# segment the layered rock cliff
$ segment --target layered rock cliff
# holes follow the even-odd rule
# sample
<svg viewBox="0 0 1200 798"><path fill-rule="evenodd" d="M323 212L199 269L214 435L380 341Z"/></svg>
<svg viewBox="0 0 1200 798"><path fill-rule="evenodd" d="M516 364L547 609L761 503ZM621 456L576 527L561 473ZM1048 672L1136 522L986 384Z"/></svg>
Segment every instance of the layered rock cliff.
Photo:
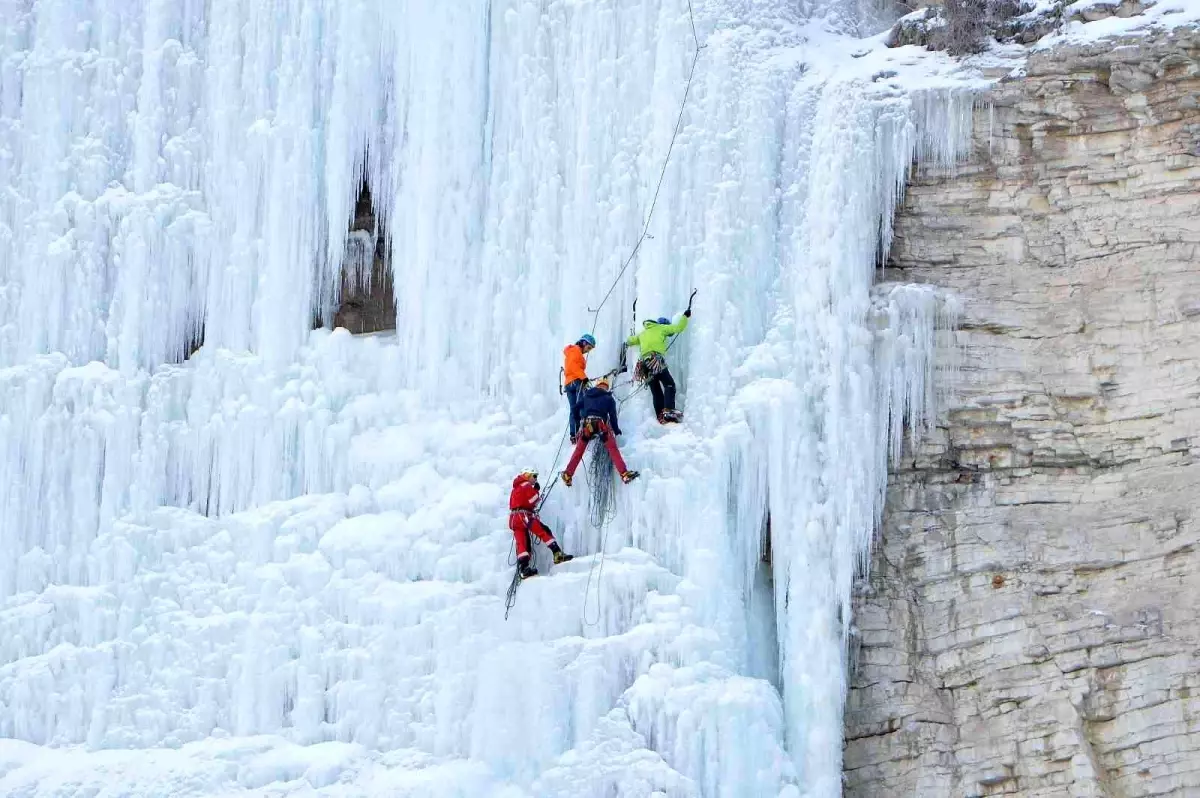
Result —
<svg viewBox="0 0 1200 798"><path fill-rule="evenodd" d="M955 393L942 403L938 430L895 470L871 577L858 596L858 660L846 716L845 778L847 796L1200 796L1200 359L1200 30L1188 28L1086 45L1068 45L1032 54L1023 77L999 82L977 114L974 157L952 172L925 169L914 175L898 219L889 268L898 279L943 285L963 302L958 372L943 375Z"/></svg>

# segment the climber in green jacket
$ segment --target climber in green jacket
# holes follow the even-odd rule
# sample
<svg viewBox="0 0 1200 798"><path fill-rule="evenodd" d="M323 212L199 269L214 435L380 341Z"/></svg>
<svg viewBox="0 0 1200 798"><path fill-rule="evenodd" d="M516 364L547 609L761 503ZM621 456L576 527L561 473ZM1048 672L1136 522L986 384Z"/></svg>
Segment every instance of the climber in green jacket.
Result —
<svg viewBox="0 0 1200 798"><path fill-rule="evenodd" d="M669 346L668 339L686 330L691 314L691 304L677 322L671 323L669 319L661 317L656 320L645 320L643 331L628 338L625 346L637 346L639 350L639 360L635 368L635 379L648 383L653 397L653 403L656 415L660 424L677 423L682 419L682 413L675 409L676 385L667 367L665 355Z"/></svg>

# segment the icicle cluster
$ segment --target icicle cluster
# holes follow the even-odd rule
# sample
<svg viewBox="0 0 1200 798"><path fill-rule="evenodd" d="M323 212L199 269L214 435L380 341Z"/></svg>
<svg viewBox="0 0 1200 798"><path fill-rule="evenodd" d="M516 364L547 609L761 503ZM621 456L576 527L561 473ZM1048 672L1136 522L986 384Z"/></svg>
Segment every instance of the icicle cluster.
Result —
<svg viewBox="0 0 1200 798"><path fill-rule="evenodd" d="M641 229L675 126L695 43L686 0L600 0L593 2L362 0L0 0L0 474L0 737L13 739L0 789L45 796L98 779L87 763L38 746L161 749L152 756L107 759L132 789L224 792L274 783L332 791L340 780L396 795L839 795L850 588L881 512L889 457L932 421L935 336L953 308L925 286L871 287L913 159L953 164L969 143L972 88L938 76L940 55L908 67L823 29L788 2L693 2L704 49L645 245L604 306L597 308ZM561 347L594 327L593 375L614 366L622 339L644 319L679 313L696 286L695 316L668 356L687 423L659 428L644 391L622 406L622 451L641 479L614 487L611 523L589 524L587 487L557 487L543 515L576 560L522 586L510 621L502 620L510 551L505 492L517 470L537 466L547 487L565 462L565 403L555 390ZM341 285L369 282L377 231L347 231L364 179L390 255L398 316L396 337L360 339L311 327L333 317Z"/></svg>

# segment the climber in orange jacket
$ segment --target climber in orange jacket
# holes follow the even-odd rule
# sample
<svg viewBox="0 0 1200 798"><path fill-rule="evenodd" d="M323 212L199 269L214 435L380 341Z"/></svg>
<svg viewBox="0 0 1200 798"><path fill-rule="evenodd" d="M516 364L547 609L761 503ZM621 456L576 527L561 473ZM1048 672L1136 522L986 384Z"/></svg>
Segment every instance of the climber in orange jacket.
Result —
<svg viewBox="0 0 1200 798"><path fill-rule="evenodd" d="M589 334L583 334L578 341L564 348L564 391L567 397L570 411L569 424L570 441L573 445L576 441L579 423L579 403L580 397L587 384L586 363L586 356L595 346L595 338Z"/></svg>
<svg viewBox="0 0 1200 798"><path fill-rule="evenodd" d="M528 470L522 472L515 477L510 495L510 506L509 525L514 535L517 554L517 564L521 578L527 578L538 575L538 571L531 566L531 546L530 533L537 536L542 542L548 546L553 554L555 564L559 564L572 560L573 556L564 553L555 539L550 529L540 520L537 509L540 495L540 485L537 480L538 475L536 471Z"/></svg>

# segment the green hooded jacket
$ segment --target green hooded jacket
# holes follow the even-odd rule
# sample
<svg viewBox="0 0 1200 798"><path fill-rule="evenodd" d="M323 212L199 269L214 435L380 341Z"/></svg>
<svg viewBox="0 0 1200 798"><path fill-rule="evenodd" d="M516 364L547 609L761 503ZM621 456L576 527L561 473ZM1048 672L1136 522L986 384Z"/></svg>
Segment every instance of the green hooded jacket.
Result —
<svg viewBox="0 0 1200 798"><path fill-rule="evenodd" d="M656 353L665 355L668 343L668 337L682 332L688 325L688 316L682 316L679 320L671 324L664 325L650 320L641 333L633 335L627 339L626 346L639 346L639 357L644 357L649 354Z"/></svg>

